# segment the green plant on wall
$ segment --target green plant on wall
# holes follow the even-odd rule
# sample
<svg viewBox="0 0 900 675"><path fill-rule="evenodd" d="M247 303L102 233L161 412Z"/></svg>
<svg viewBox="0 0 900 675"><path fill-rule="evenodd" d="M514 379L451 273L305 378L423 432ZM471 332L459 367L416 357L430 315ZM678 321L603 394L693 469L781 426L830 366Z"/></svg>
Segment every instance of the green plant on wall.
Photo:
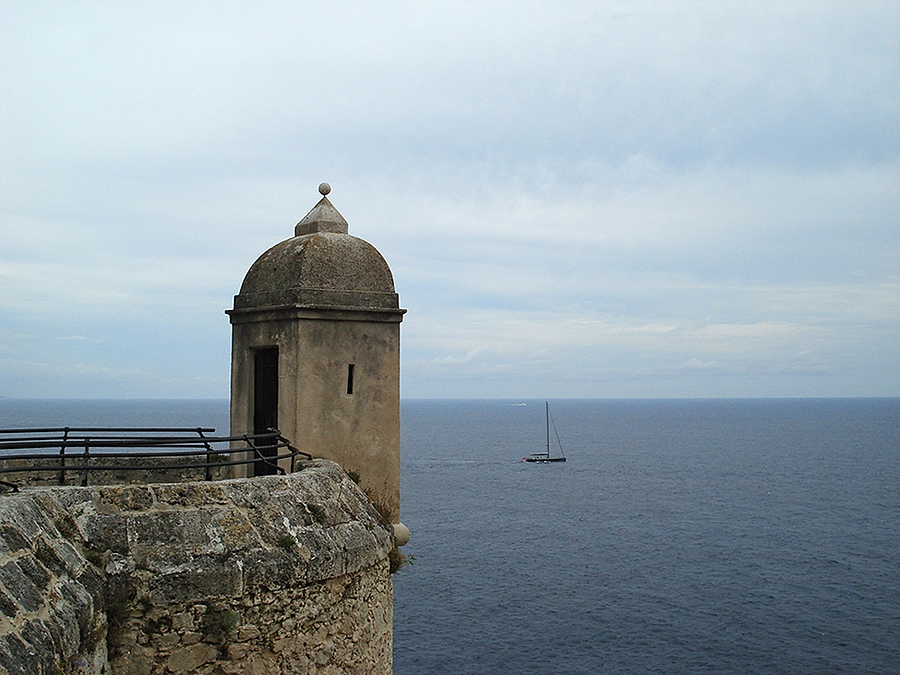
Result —
<svg viewBox="0 0 900 675"><path fill-rule="evenodd" d="M363 491L377 512L379 521L384 527L393 532L393 526L391 518L392 514L392 510L388 503L388 500L382 495L375 495L369 487L365 487ZM390 573L393 574L397 572L405 566L414 564L416 557L407 555L401 552L398 546L394 545L389 553Z"/></svg>
<svg viewBox="0 0 900 675"><path fill-rule="evenodd" d="M221 643L227 642L236 626L238 621L238 614L232 610L228 609L208 612L203 618L203 631L205 635L214 640Z"/></svg>
<svg viewBox="0 0 900 675"><path fill-rule="evenodd" d="M395 545L389 553L390 571L392 575L407 565L412 566L415 562L415 556L403 554L396 545Z"/></svg>

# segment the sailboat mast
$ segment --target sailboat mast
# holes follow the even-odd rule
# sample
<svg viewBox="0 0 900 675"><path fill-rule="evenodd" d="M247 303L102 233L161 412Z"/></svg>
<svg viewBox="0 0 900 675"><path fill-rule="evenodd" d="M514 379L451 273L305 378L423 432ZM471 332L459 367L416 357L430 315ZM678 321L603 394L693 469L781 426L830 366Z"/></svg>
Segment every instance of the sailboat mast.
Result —
<svg viewBox="0 0 900 675"><path fill-rule="evenodd" d="M550 436L549 429L550 431L549 416L549 402L545 401L546 432L546 449L548 460L550 456Z"/></svg>

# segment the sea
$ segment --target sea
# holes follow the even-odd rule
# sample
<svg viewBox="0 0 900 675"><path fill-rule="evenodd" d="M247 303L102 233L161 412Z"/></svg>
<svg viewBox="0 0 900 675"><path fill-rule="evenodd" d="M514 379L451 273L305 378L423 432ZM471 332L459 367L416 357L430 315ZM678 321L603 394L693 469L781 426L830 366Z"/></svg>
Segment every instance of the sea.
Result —
<svg viewBox="0 0 900 675"><path fill-rule="evenodd" d="M402 405L402 519L413 533L404 550L410 562L394 576L394 674L399 675L574 675L667 673L802 674L900 674L900 399L616 400L550 400L549 405L566 463L524 464L521 457L544 450L546 438L543 400L403 400ZM228 401L64 401L0 399L0 426L211 426L228 433Z"/></svg>

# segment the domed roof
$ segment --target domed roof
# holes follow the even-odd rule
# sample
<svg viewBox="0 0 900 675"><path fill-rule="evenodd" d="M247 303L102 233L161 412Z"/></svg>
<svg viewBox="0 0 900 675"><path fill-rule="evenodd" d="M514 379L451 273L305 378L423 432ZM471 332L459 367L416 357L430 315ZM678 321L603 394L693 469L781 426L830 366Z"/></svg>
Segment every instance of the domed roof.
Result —
<svg viewBox="0 0 900 675"><path fill-rule="evenodd" d="M372 245L363 240L348 234L341 234L317 232L288 239L270 248L251 266L242 284L240 295L294 288L306 288L341 291L394 293L393 279L386 261Z"/></svg>
<svg viewBox="0 0 900 675"><path fill-rule="evenodd" d="M398 308L398 301L390 268L379 252L368 242L348 234L347 222L326 197L331 188L324 184L319 188L323 198L295 227L295 236L277 244L261 255L246 273L239 295L235 297L235 309L284 305L321 307L372 308Z"/></svg>

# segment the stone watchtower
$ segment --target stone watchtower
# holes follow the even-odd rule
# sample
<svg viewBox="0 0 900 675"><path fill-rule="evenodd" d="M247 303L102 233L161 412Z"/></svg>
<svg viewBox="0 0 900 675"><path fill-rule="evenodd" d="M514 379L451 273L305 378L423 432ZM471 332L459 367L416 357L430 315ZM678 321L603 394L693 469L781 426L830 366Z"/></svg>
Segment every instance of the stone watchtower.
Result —
<svg viewBox="0 0 900 675"><path fill-rule="evenodd" d="M362 488L387 506L400 544L405 543L409 531L399 523L400 429L399 390L400 323L406 310L400 309L390 269L378 251L367 242L348 234L348 223L327 198L331 187L324 183L318 187L323 197L294 228L294 236L268 249L250 268L228 314L233 327L231 393L231 435L261 433L276 426L297 448L318 457L334 460L349 472L358 472ZM271 468L258 461L255 473L271 473Z"/></svg>

